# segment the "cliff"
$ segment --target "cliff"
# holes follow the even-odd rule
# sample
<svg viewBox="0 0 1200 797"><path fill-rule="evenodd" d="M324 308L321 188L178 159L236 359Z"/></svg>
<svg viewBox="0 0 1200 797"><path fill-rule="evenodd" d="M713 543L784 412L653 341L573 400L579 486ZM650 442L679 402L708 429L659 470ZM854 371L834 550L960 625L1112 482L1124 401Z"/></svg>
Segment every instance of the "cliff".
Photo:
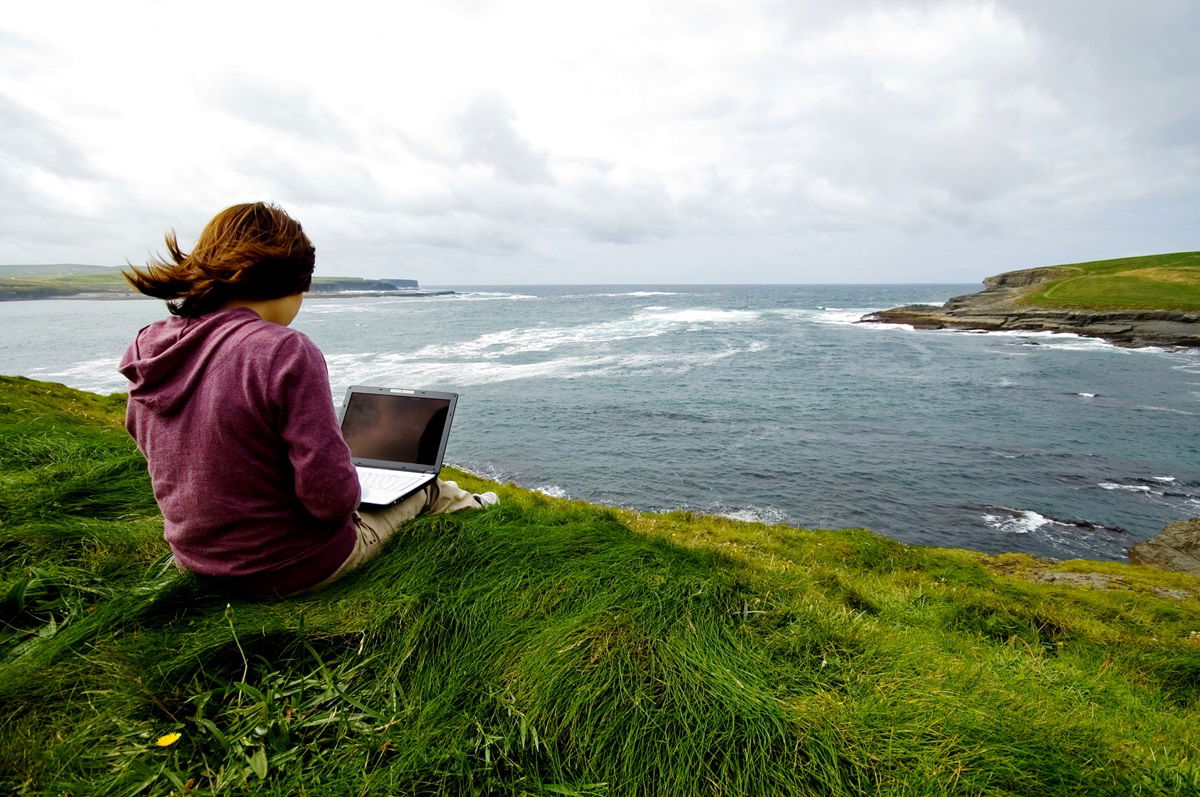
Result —
<svg viewBox="0 0 1200 797"><path fill-rule="evenodd" d="M123 396L102 397L25 379L0 377L0 746L0 792L18 794L142 794L901 795L930 794L1133 795L1200 794L1200 577L1137 566L909 547L859 529L814 532L682 513L646 514L560 500L451 471L468 489L500 492L502 503L487 510L416 519L382 558L323 593L257 604L229 598L175 571L169 561L142 460L121 426Z"/></svg>
<svg viewBox="0 0 1200 797"><path fill-rule="evenodd" d="M951 328L986 331L1015 330L1067 332L1101 338L1123 346L1200 346L1200 253L1188 252L1019 270L985 278L983 291L950 299L942 305L909 305L863 316L861 322L901 323L924 329Z"/></svg>

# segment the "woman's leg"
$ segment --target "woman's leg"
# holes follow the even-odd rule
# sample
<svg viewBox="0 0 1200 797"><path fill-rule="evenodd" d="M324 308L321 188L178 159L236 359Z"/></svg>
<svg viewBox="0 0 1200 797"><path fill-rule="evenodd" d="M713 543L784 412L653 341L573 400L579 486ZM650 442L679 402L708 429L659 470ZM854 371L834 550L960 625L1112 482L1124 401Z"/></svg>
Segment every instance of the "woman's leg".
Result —
<svg viewBox="0 0 1200 797"><path fill-rule="evenodd" d="M355 518L357 537L355 547L342 565L324 580L300 593L312 592L334 582L378 556L387 542L400 528L403 524L421 514L430 513L446 513L467 509L477 509L483 506L476 496L462 489L453 481L444 482L435 479L432 483L400 502L371 510L360 509Z"/></svg>

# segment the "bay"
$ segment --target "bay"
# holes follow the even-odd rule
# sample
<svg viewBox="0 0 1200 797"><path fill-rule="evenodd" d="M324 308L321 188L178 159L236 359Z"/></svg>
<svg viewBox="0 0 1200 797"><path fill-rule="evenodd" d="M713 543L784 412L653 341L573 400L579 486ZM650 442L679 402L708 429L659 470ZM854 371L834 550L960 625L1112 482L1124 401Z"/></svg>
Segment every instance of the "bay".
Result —
<svg viewBox="0 0 1200 797"><path fill-rule="evenodd" d="M908 543L1108 560L1124 560L1126 547L1161 530L1166 522L1200 514L1200 352L1116 348L1099 341L1062 335L915 331L901 326L854 324L866 312L907 303L936 303L976 288L968 285L748 286L453 286L456 296L309 298L295 323L326 352L336 402L351 383L452 390L462 394L446 460L469 470L560 496L651 511L679 509L814 528L866 527ZM0 303L0 373L25 375L104 393L125 389L114 364L138 328L166 314L161 303L147 300L50 300Z"/></svg>

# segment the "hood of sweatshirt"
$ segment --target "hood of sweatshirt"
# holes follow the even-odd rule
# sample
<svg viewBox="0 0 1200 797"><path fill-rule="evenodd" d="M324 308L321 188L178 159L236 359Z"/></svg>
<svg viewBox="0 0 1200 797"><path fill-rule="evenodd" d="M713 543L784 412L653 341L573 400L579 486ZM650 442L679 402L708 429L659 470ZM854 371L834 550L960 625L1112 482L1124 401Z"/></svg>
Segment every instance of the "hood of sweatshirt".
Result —
<svg viewBox="0 0 1200 797"><path fill-rule="evenodd" d="M267 323L250 308L237 307L194 318L171 317L151 324L141 330L122 358L118 371L130 381L129 395L131 400L140 402L157 413L170 414L180 408L204 375L212 359L222 348L221 344L232 335L248 332L247 327Z"/></svg>

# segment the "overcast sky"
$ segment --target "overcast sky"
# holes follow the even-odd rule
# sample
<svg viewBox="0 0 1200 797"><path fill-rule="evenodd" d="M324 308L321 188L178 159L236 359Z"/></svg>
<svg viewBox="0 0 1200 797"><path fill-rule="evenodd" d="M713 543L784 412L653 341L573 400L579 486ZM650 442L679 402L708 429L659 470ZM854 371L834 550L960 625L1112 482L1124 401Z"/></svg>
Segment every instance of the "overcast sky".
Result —
<svg viewBox="0 0 1200 797"><path fill-rule="evenodd" d="M988 274L1021 267L1200 248L1200 4L1190 0L1004 0L1000 2L607 1L603 3L440 0L433 2L117 2L8 3L0 32L0 263L141 263L174 227L187 248L212 214L237 201L274 200L300 220L318 248L318 274L413 277L427 284L761 282L976 282Z"/></svg>

